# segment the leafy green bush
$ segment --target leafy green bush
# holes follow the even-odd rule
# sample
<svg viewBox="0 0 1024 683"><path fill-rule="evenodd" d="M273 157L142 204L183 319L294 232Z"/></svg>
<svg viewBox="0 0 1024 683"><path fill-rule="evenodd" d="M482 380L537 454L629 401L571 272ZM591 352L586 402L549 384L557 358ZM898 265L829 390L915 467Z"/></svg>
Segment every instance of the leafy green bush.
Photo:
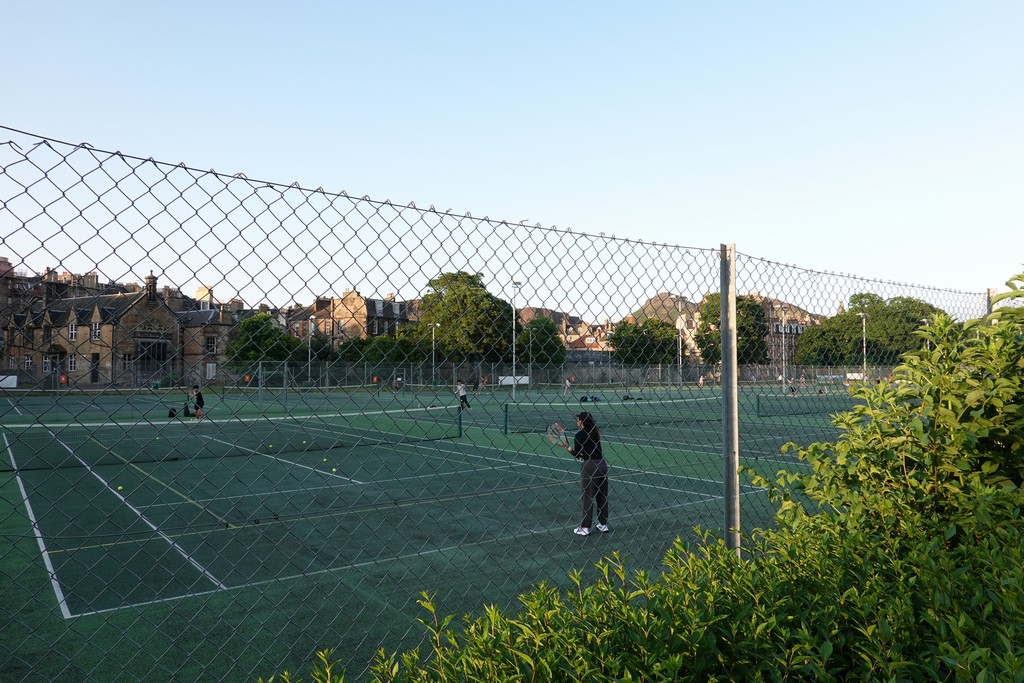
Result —
<svg viewBox="0 0 1024 683"><path fill-rule="evenodd" d="M600 563L601 580L585 586L579 573L572 574L574 590L561 592L544 584L519 598L523 607L512 616L490 607L477 619L441 617L427 594L419 601L427 613L428 651L378 655L370 673L375 682L482 681L730 681L735 680L1024 681L1024 457L1024 308L1011 306L984 320L960 324L940 317L924 332L930 348L906 355L893 387L862 387L856 391L864 404L837 419L843 433L834 444L813 444L798 452L812 466L808 474L780 473L777 482L751 477L770 491L780 508L778 528L759 532L749 539L744 560L708 535L693 548L680 542L666 555L664 571L655 578L642 571L630 572L617 556ZM1006 298L1020 300L1024 294L1013 288Z"/></svg>

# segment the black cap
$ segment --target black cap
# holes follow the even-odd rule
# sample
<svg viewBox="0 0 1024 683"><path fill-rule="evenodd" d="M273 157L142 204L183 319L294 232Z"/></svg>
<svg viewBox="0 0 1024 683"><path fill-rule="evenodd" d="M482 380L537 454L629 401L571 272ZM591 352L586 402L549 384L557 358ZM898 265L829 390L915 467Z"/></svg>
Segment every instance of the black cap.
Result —
<svg viewBox="0 0 1024 683"><path fill-rule="evenodd" d="M591 415L587 412L586 411L579 413L576 417L580 420L584 421L591 417Z"/></svg>

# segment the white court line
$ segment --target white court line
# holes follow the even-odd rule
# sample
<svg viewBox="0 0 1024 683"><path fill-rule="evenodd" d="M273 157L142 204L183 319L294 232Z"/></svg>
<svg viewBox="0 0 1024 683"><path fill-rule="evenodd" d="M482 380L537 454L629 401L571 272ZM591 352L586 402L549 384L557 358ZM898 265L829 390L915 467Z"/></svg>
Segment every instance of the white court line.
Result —
<svg viewBox="0 0 1024 683"><path fill-rule="evenodd" d="M58 580L38 524L36 519L20 474L16 474L15 477L18 484L31 526L41 553L42 558L63 617L67 620L72 616L69 609L62 589ZM13 451L10 446L5 433L4 440L5 447L9 454L14 471L18 473L18 468Z"/></svg>
<svg viewBox="0 0 1024 683"><path fill-rule="evenodd" d="M235 446L240 449L272 460L304 469L332 478L363 486L379 486L399 482L434 478L446 474L466 474L500 470L527 469L534 473L539 470L569 477L550 477L549 481L558 481L569 484L576 482L576 473L573 468L545 466L536 463L511 460L503 456L489 456L460 450L456 448L443 448L436 444L425 447L423 443L413 444L392 444L395 450L404 450L429 458L432 451L440 456L449 455L501 464L468 469L459 468L447 473L432 472L422 475L398 477L383 480L361 481L305 465L283 458L208 437L209 441ZM611 464L615 471L631 474L705 483L721 484L721 480L702 478L668 472L642 470ZM675 488L670 486L647 483L624 477L613 481L638 487L708 498L717 497L711 494L686 488ZM266 498L289 492L308 492L308 488L284 490L276 489L256 494L250 492L236 496L197 499L200 503L251 497ZM471 447L476 450L496 451L500 453L520 454L524 451L506 449L474 443ZM565 457L528 451L528 454L565 463ZM173 505L168 502L145 507L149 509ZM741 484L741 488L760 490L749 485Z"/></svg>
<svg viewBox="0 0 1024 683"><path fill-rule="evenodd" d="M439 553L457 551L467 548L543 534L560 533L566 529L565 525L560 524L522 531L493 539L463 543L385 558L380 558L338 567L324 569L315 572L292 575L229 587L213 579L220 591L231 591L285 581L297 580L318 575L329 574L376 565L397 562ZM466 459L475 459L490 462L500 462L502 466L487 469L512 469L522 467L534 470L541 469L563 475L574 473L569 466L560 468L539 465L535 463L515 461L503 457L491 456L432 445L429 450L439 454L457 454ZM647 484L655 488L663 488L677 493L698 496L704 500L693 500L649 510L619 515L616 519L628 519L707 503L707 498L718 498L702 493ZM167 603L219 592L214 590L187 593L173 597L135 603L73 615L65 613L65 618L94 615L147 605ZM324 475L361 485L382 483L377 481L362 482L250 449L242 449L282 463L317 472ZM470 444L473 449L504 453L521 454L526 453L546 459L555 459L565 463L564 457L542 453L493 447L483 444ZM705 481L718 481L676 474L628 468L612 465L621 471L687 480ZM177 549L183 553L166 535L154 526L133 506L120 497L142 519ZM422 444L395 444L396 449L424 449ZM87 469L110 489L109 485L83 462ZM210 574L193 562L195 566L212 579ZM230 443L211 438L209 440L236 446ZM72 451L68 446L62 443L67 450ZM438 476L434 473L425 476Z"/></svg>
<svg viewBox="0 0 1024 683"><path fill-rule="evenodd" d="M337 567L332 567L316 571L277 577L244 584L238 584L224 589L228 591L238 591L282 582L304 580L312 577L332 574L386 564L391 564L443 553L460 551L469 548L510 541L522 538L557 533L561 534L571 531L571 525L561 524L547 526L487 539L412 552L400 555L363 561ZM172 597L134 603L72 615L76 617L91 616L152 605L159 605L212 594L218 591L191 592ZM689 501L675 505L664 506L650 510L620 515L615 519L628 519L707 503L707 501Z"/></svg>
<svg viewBox="0 0 1024 683"><path fill-rule="evenodd" d="M333 473L329 473L319 469L274 456L241 446L235 443L228 442L203 435L197 435L205 438L209 441L223 444L234 447L247 452L265 457L272 460L319 473L329 477L341 479L359 485L364 485L368 483Z"/></svg>
<svg viewBox="0 0 1024 683"><path fill-rule="evenodd" d="M58 438L56 434L50 432L51 436L88 470L91 475L101 482L104 487L119 499L131 510L148 526L174 549L181 556L204 576L220 589L224 590L228 587L214 576L156 525L146 518L144 514L117 491L87 463L74 453L70 447Z"/></svg>
<svg viewBox="0 0 1024 683"><path fill-rule="evenodd" d="M609 460L609 467L619 471L634 474L652 475L700 482L722 484L722 479L711 479L676 473L632 468L617 464L613 460ZM502 453L507 452L519 454L525 451L507 449L477 444L473 444L473 448L480 448L488 450L495 450ZM614 440L602 438L602 443L620 444L624 446L633 446L644 447L648 445L634 442L619 440ZM553 455L537 452L528 452L532 455L547 459L551 458L562 461L565 456ZM480 431L495 431L499 428L491 427L482 427ZM526 467L537 467L532 463L518 463ZM682 450L677 447L665 446L669 450ZM519 433L523 436L540 435L532 433ZM679 490L680 493L689 492L685 490Z"/></svg>
<svg viewBox="0 0 1024 683"><path fill-rule="evenodd" d="M8 401L12 406L17 413L19 415L23 415L18 406L12 399L8 399Z"/></svg>

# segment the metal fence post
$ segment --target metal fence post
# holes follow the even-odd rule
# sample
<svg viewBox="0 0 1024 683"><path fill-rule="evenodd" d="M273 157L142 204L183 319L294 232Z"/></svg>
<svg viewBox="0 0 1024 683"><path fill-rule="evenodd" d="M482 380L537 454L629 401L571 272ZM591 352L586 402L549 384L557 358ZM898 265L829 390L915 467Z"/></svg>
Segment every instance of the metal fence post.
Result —
<svg viewBox="0 0 1024 683"><path fill-rule="evenodd" d="M720 297L721 314L723 421L723 468L726 517L724 530L727 547L740 554L740 515L738 469L739 462L738 403L738 383L735 262L735 244L721 245L721 293Z"/></svg>

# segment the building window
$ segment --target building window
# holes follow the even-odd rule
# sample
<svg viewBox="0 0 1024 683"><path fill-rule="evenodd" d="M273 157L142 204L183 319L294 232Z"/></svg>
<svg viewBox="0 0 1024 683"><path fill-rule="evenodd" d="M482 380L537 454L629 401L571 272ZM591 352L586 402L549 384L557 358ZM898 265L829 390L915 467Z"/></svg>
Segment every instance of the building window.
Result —
<svg viewBox="0 0 1024 683"><path fill-rule="evenodd" d="M205 335L205 350L207 354L216 354L217 350L217 335Z"/></svg>
<svg viewBox="0 0 1024 683"><path fill-rule="evenodd" d="M47 342L51 341L52 335L52 327L48 325L43 327L43 342Z"/></svg>
<svg viewBox="0 0 1024 683"><path fill-rule="evenodd" d="M132 355L127 353L122 355L122 370L126 371L131 369L132 365Z"/></svg>
<svg viewBox="0 0 1024 683"><path fill-rule="evenodd" d="M205 379L209 381L215 379L217 374L217 363L205 363Z"/></svg>
<svg viewBox="0 0 1024 683"><path fill-rule="evenodd" d="M51 372L51 357L44 355L42 363L43 363L42 367L43 373L47 373Z"/></svg>
<svg viewBox="0 0 1024 683"><path fill-rule="evenodd" d="M24 362L24 370L31 370L33 367L33 359L31 355L26 355Z"/></svg>
<svg viewBox="0 0 1024 683"><path fill-rule="evenodd" d="M68 335L69 341L77 341L77 323L70 323L68 327Z"/></svg>
<svg viewBox="0 0 1024 683"><path fill-rule="evenodd" d="M77 371L77 358L74 354L70 354L67 359L68 371L73 372Z"/></svg>
<svg viewBox="0 0 1024 683"><path fill-rule="evenodd" d="M14 356L12 355L9 359L9 363L8 365L9 369L13 370L16 369L16 360Z"/></svg>
<svg viewBox="0 0 1024 683"><path fill-rule="evenodd" d="M97 322L93 322L91 328L91 336L93 340L99 340L100 338L101 327L101 323Z"/></svg>

